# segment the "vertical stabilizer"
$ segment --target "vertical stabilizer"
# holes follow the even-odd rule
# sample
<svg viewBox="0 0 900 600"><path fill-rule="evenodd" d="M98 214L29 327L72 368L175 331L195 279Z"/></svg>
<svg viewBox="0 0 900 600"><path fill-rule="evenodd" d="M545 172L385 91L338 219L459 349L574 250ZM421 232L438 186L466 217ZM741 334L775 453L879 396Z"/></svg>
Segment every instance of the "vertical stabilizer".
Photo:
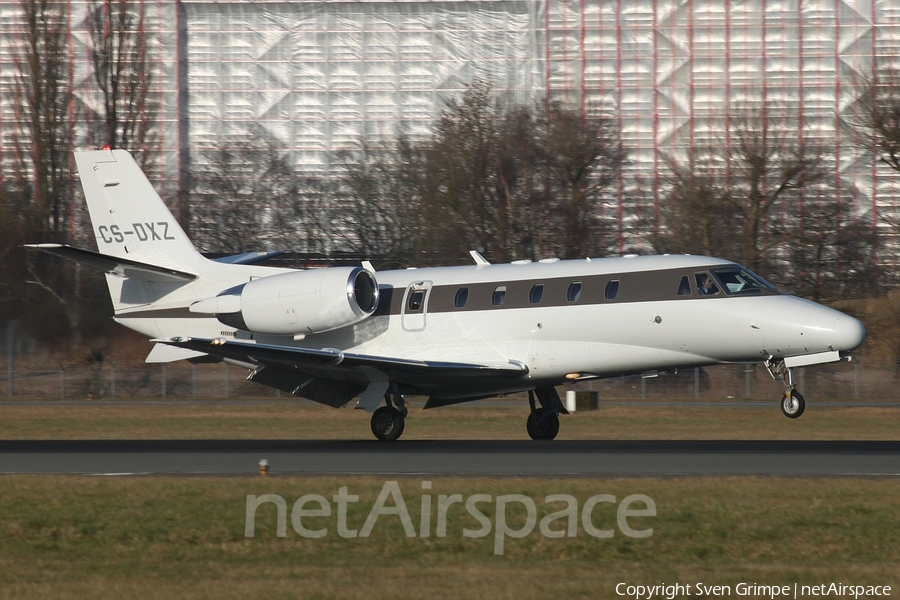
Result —
<svg viewBox="0 0 900 600"><path fill-rule="evenodd" d="M198 269L205 262L152 185L127 150L102 150L75 153L75 159L87 203L98 248L102 254L178 269Z"/></svg>

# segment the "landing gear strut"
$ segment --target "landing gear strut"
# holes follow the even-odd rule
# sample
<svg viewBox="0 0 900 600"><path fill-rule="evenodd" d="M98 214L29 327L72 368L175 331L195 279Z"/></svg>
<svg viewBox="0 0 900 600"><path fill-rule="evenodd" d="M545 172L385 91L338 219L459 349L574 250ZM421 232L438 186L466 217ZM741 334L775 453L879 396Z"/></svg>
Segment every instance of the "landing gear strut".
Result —
<svg viewBox="0 0 900 600"><path fill-rule="evenodd" d="M388 392L385 396L386 406L379 407L373 414L371 420L371 429L376 438L380 441L388 442L397 440L403 432L405 425L405 418L408 413L403 397L397 392Z"/></svg>
<svg viewBox="0 0 900 600"><path fill-rule="evenodd" d="M800 417L803 413L805 409L805 400L802 394L797 391L793 382L793 376L792 369L786 366L783 360L773 361L771 358L766 361L766 366L773 378L777 380L782 380L787 388L781 400L781 408L782 412L786 417L794 419Z"/></svg>
<svg viewBox="0 0 900 600"><path fill-rule="evenodd" d="M529 435L533 440L553 440L559 432L559 413L568 414L561 401L554 387L547 387L529 391L529 403L531 411L527 419L526 428ZM535 398L535 391L537 394L537 398L541 405L541 409L536 407Z"/></svg>

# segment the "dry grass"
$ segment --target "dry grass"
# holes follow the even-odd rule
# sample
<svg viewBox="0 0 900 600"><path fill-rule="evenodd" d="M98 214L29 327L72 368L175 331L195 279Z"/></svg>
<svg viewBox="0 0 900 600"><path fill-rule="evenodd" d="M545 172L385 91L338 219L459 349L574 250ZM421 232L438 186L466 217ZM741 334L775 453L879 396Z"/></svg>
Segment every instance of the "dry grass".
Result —
<svg viewBox="0 0 900 600"><path fill-rule="evenodd" d="M447 537L406 538L396 517L381 517L370 538L344 539L335 534L335 517L307 519L305 524L330 530L324 539L304 539L289 527L286 538L275 537L273 507L260 508L256 538L244 538L245 495L280 494L290 504L304 493L317 493L329 498L343 485L361 499L350 507L348 522L359 529L385 480L371 477L286 478L96 478L53 476L0 476L0 598L357 598L361 599L443 597L531 599L552 597L613 598L616 583L696 583L735 585L741 581L765 584L845 583L900 586L900 528L896 527L900 481L866 479L805 480L742 478L657 480L489 479L434 479L431 492L422 492L419 479L400 479L401 490L418 529L421 494L525 494L536 500L540 516L560 507L543 505L546 494L569 493L582 502L591 495L644 493L655 500L658 516L638 519L636 525L654 527L653 537L597 539L586 535L581 525L575 538L548 539L535 532L522 539L507 539L505 555L493 555L493 538L467 539L459 533L478 524L461 508L450 512ZM597 526L615 526L614 506L605 504L593 513ZM509 517L510 525L519 526L525 517L520 512Z"/></svg>
<svg viewBox="0 0 900 600"><path fill-rule="evenodd" d="M289 402L263 402L243 404L115 404L101 405L11 404L0 406L0 439L208 439L212 438L259 439L370 439L369 415L363 411L301 405ZM563 416L559 439L711 439L900 440L900 410L893 408L831 408L810 403L800 420L785 419L774 401L769 407L750 407L736 403L734 408L697 405L684 407L620 406ZM506 407L460 407L429 410L411 409L403 439L525 439L526 405Z"/></svg>

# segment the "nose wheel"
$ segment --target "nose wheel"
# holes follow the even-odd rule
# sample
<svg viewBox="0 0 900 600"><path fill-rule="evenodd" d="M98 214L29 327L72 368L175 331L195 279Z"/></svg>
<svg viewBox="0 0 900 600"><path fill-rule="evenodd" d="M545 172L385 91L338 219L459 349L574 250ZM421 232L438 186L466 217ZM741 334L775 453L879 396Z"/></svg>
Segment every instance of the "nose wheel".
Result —
<svg viewBox="0 0 900 600"><path fill-rule="evenodd" d="M805 409L805 399L799 392L793 389L789 389L783 396L781 403L781 410L786 417L794 419L800 417L803 413Z"/></svg>

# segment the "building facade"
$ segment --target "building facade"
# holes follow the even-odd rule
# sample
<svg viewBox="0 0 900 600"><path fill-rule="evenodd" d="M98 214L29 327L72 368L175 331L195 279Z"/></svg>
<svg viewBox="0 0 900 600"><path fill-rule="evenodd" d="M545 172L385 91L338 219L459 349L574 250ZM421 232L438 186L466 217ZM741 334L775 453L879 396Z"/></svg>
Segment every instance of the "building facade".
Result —
<svg viewBox="0 0 900 600"><path fill-rule="evenodd" d="M144 26L159 106L157 151L163 156L160 183L171 196L184 181L185 172L204 148L257 131L288 151L299 173L327 177L331 151L354 147L362 135L390 137L401 130L412 136L427 136L443 102L479 77L520 103L552 98L582 106L599 105L614 111L631 158L619 181L616 201L607 211L622 233L621 247L640 245L641 232L630 226L640 217L655 214L664 198L665 157L687 152L727 127L730 112L741 103L776 102L798 117L813 139L825 144L837 191L877 228L891 229L882 216L895 214L900 178L855 150L844 125L861 79L874 62L900 57L900 4L894 0L424 0L356 1L140 0L147 15ZM0 0L0 163L7 167L21 116L12 92L17 71L11 44L21 32L19 0ZM83 0L67 0L70 25L69 57L75 93L72 120L95 119L101 102L90 75L85 21L88 5Z"/></svg>

